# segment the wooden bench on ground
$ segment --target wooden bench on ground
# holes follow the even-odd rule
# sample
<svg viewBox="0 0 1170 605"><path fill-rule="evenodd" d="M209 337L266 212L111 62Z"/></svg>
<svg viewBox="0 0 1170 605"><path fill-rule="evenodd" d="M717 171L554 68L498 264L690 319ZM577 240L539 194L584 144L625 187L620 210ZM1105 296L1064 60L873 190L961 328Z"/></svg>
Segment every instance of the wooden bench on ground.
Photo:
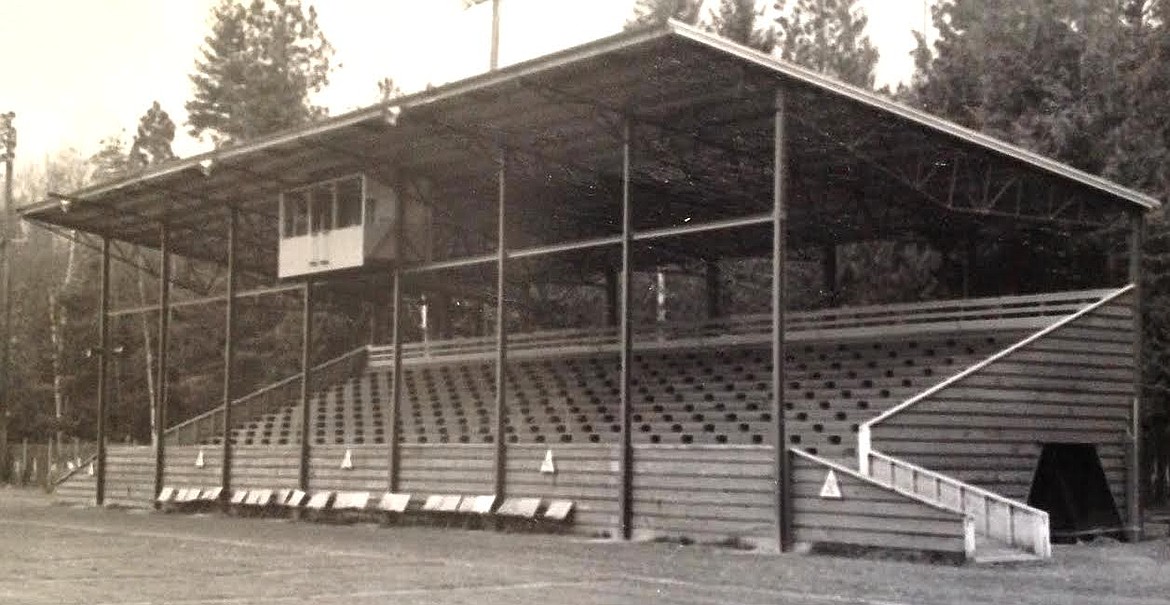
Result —
<svg viewBox="0 0 1170 605"><path fill-rule="evenodd" d="M378 496L366 491L316 491L309 493L295 489L237 489L232 490L227 500L231 511L242 516L263 516L286 515L317 521L348 522L370 520L390 523L406 520L446 526L454 525L471 528L484 528L490 526L489 521L496 521L501 528L534 531L558 530L570 524L575 504L569 500L545 500L535 497L510 497L498 503L494 495L433 494L419 500L408 494L385 492ZM221 503L222 487L204 488L167 486L162 489L156 501L160 510L171 512L193 512L211 509Z"/></svg>
<svg viewBox="0 0 1170 605"><path fill-rule="evenodd" d="M575 507L573 500L544 500L534 497L511 497L505 499L494 514L501 522L501 528L525 531L545 531L560 532L570 524Z"/></svg>
<svg viewBox="0 0 1170 605"><path fill-rule="evenodd" d="M218 487L205 488L189 487L163 486L155 500L156 507L162 512L203 512L208 510L218 502L222 490Z"/></svg>

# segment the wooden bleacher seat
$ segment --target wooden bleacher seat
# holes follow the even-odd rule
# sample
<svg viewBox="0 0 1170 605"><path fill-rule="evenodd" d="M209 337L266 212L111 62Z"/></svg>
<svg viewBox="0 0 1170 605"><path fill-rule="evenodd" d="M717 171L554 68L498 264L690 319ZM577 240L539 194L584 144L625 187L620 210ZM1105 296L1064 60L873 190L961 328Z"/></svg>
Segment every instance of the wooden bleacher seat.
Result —
<svg viewBox="0 0 1170 605"><path fill-rule="evenodd" d="M377 509L388 513L401 514L406 512L411 503L411 494L388 493L383 494L377 505Z"/></svg>
<svg viewBox="0 0 1170 605"><path fill-rule="evenodd" d="M541 498L523 497L518 498L510 497L505 499L495 513L500 516L530 519L535 519L541 504Z"/></svg>
<svg viewBox="0 0 1170 605"><path fill-rule="evenodd" d="M158 495L155 500L157 504L164 505L169 504L175 497L177 493L177 489L167 486L163 486L160 490Z"/></svg>
<svg viewBox="0 0 1170 605"><path fill-rule="evenodd" d="M305 506L306 509L319 512L326 510L329 506L334 494L332 491L319 491L313 493Z"/></svg>
<svg viewBox="0 0 1170 605"><path fill-rule="evenodd" d="M261 508L269 506L272 502L273 496L273 490L269 489L254 489L249 491L243 503L246 506Z"/></svg>
<svg viewBox="0 0 1170 605"><path fill-rule="evenodd" d="M203 490L197 496L199 501L204 502L215 502L220 499L222 492L222 487L217 486Z"/></svg>
<svg viewBox="0 0 1170 605"><path fill-rule="evenodd" d="M288 508L299 508L305 505L308 500L308 495L303 491L296 489L291 489L282 504Z"/></svg>
<svg viewBox="0 0 1170 605"><path fill-rule="evenodd" d="M491 514L496 498L494 495L485 495L469 496L471 495L462 497L457 510L461 513L481 516Z"/></svg>
<svg viewBox="0 0 1170 605"><path fill-rule="evenodd" d="M569 500L555 500L550 501L542 516L543 520L560 523L567 522L574 509L574 502Z"/></svg>
<svg viewBox="0 0 1170 605"><path fill-rule="evenodd" d="M365 511L369 505L370 499L370 493L363 491L341 491L336 494L332 507L333 511Z"/></svg>
<svg viewBox="0 0 1170 605"><path fill-rule="evenodd" d="M462 496L456 495L432 495L427 498L422 507L422 512L433 513L457 513Z"/></svg>
<svg viewBox="0 0 1170 605"><path fill-rule="evenodd" d="M231 505L236 506L243 505L248 496L248 490L244 489L233 489L229 501Z"/></svg>

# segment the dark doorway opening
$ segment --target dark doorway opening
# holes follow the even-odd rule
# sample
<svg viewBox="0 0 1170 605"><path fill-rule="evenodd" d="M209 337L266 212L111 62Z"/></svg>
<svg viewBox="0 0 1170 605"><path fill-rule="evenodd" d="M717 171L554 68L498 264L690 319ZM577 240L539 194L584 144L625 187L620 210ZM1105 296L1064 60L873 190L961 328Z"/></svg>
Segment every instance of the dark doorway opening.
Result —
<svg viewBox="0 0 1170 605"><path fill-rule="evenodd" d="M1120 536L1122 523L1099 458L1096 446L1092 444L1044 443L1028 498L1028 504L1049 513L1051 537L1058 541L1070 541L1078 538L1104 534Z"/></svg>

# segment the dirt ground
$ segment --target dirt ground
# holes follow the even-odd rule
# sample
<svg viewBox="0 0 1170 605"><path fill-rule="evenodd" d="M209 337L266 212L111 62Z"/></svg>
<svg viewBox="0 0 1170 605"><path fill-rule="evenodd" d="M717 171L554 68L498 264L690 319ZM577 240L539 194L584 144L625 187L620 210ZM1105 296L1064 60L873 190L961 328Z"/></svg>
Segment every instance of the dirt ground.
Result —
<svg viewBox="0 0 1170 605"><path fill-rule="evenodd" d="M336 526L287 521L53 507L44 496L0 488L0 604L105 605L299 603L354 605L397 602L449 604L538 603L552 605L599 603L944 605L957 603L1066 604L1170 604L1170 541L1164 539L1135 545L1115 543L1056 547L1052 562L998 566L956 566L876 559L787 554L760 554L713 547L601 542L561 536L520 535L420 527Z"/></svg>

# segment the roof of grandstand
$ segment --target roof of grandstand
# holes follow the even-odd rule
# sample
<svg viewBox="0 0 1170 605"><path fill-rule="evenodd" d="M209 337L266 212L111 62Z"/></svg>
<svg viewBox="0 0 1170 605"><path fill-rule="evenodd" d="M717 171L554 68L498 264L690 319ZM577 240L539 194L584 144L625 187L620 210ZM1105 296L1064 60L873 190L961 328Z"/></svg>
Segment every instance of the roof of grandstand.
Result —
<svg viewBox="0 0 1170 605"><path fill-rule="evenodd" d="M1111 225L1128 212L1159 207L1156 199L900 104L678 23L628 32L254 141L153 167L140 173L23 208L25 219L151 247L158 246L158 224L171 225L171 247L178 254L219 262L225 260L227 208L240 210L241 266L264 275L275 274L277 193L291 187L360 171L391 181L424 179L437 216L462 245L438 254L436 264L492 253L495 215L500 148L509 154L508 197L517 210L510 215L509 248L539 254L561 242L595 240L604 247L619 229L623 118L633 122L633 182L637 230L669 229L673 225L711 223L713 230L702 235L705 254L736 255L769 248L776 90L783 89L787 98L790 246L872 239L881 234L912 232L942 240L959 233L1037 223L1067 231ZM760 230L759 236L719 235L725 225Z"/></svg>

